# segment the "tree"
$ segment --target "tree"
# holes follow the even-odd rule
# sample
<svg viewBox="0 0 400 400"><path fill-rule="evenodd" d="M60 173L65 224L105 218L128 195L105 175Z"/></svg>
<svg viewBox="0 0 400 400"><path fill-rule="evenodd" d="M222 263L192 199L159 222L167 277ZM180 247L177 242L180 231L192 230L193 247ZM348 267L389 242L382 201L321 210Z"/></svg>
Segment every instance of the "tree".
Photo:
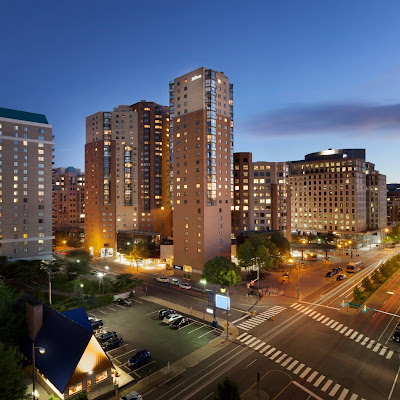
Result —
<svg viewBox="0 0 400 400"><path fill-rule="evenodd" d="M126 247L122 252L132 265L133 262L135 262L138 270L139 266L139 262L149 257L150 253L146 242L142 240L135 240Z"/></svg>
<svg viewBox="0 0 400 400"><path fill-rule="evenodd" d="M214 396L214 400L240 400L240 395L238 385L232 380L227 377L226 376L222 382L218 384L217 392Z"/></svg>
<svg viewBox="0 0 400 400"><path fill-rule="evenodd" d="M140 285L143 281L139 279L134 279L132 274L127 273L125 274L121 274L116 276L114 281L113 284L113 290L116 292L121 292L135 287Z"/></svg>
<svg viewBox="0 0 400 400"><path fill-rule="evenodd" d="M71 250L66 258L66 263L65 261L67 273L70 276L77 276L90 273L91 269L91 257L89 253L84 250Z"/></svg>
<svg viewBox="0 0 400 400"><path fill-rule="evenodd" d="M362 285L365 291L368 292L374 292L375 288L373 283L372 282L369 277L365 277L362 281Z"/></svg>
<svg viewBox="0 0 400 400"><path fill-rule="evenodd" d="M16 291L0 282L0 342L10 346L16 346L20 344L25 332L25 318L23 306L18 304L17 302L19 295Z"/></svg>
<svg viewBox="0 0 400 400"><path fill-rule="evenodd" d="M284 257L288 256L290 253L290 243L281 233L277 232L273 232L270 236L269 240L276 245L277 249L278 249L281 256Z"/></svg>
<svg viewBox="0 0 400 400"><path fill-rule="evenodd" d="M222 256L218 256L206 262L204 266L204 270L202 275L202 279L204 279L208 282L218 284L222 286L236 286L240 285L241 281L240 272L240 268L232 262L226 258Z"/></svg>
<svg viewBox="0 0 400 400"><path fill-rule="evenodd" d="M11 347L7 348L4 344L0 342L0 369L2 372L0 382L0 399L28 400L31 396L27 396L27 387L24 374L16 358L16 349Z"/></svg>

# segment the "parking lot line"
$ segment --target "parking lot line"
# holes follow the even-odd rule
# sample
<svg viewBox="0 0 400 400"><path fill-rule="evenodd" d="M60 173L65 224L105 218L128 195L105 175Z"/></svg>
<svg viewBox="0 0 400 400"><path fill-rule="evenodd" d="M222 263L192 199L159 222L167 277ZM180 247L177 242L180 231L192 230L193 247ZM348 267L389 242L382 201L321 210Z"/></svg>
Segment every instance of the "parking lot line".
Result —
<svg viewBox="0 0 400 400"><path fill-rule="evenodd" d="M124 345L123 343L123 345L111 350L107 351L107 353L109 353L115 350L119 349L128 345L126 342Z"/></svg>
<svg viewBox="0 0 400 400"><path fill-rule="evenodd" d="M121 307L119 308L125 309L125 307L118 304L115 305L119 307Z"/></svg>
<svg viewBox="0 0 400 400"><path fill-rule="evenodd" d="M152 361L148 363L147 363L141 367L140 367L136 369L132 371L134 372L139 371L139 370L152 364L156 362L154 360Z"/></svg>
<svg viewBox="0 0 400 400"><path fill-rule="evenodd" d="M138 349L134 349L132 350L131 350L127 352L117 356L113 357L111 357L113 360L123 356L132 352L136 351Z"/></svg>
<svg viewBox="0 0 400 400"><path fill-rule="evenodd" d="M203 326L201 326L187 333L188 334L189 334L199 329L203 328Z"/></svg>
<svg viewBox="0 0 400 400"><path fill-rule="evenodd" d="M151 315L155 313L158 313L158 310L154 311L150 313L145 314L145 316L147 316Z"/></svg>
<svg viewBox="0 0 400 400"><path fill-rule="evenodd" d="M112 307L106 307L109 309L113 311L117 311L116 310L111 308Z"/></svg>
<svg viewBox="0 0 400 400"><path fill-rule="evenodd" d="M99 309L97 310L95 310L104 314L108 314L107 313Z"/></svg>
<svg viewBox="0 0 400 400"><path fill-rule="evenodd" d="M178 330L180 330L188 327L192 324L191 323L190 321L188 324L184 326L179 328Z"/></svg>
<svg viewBox="0 0 400 400"><path fill-rule="evenodd" d="M135 299L131 298L131 300L141 304L142 304L144 303L140 301Z"/></svg>
<svg viewBox="0 0 400 400"><path fill-rule="evenodd" d="M200 338L212 332L213 332L213 330L209 330L211 331L205 333L205 334L199 336L198 338Z"/></svg>

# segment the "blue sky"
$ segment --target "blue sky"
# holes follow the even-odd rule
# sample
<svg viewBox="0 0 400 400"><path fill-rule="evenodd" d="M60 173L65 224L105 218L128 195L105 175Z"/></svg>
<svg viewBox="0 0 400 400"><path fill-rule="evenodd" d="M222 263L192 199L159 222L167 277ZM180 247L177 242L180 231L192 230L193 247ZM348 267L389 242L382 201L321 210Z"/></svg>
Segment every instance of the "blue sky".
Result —
<svg viewBox="0 0 400 400"><path fill-rule="evenodd" d="M99 110L109 110L120 104L131 104L143 99L168 105L168 80L202 66L224 71L234 85L235 151L252 151L254 160L281 161L302 159L305 154L329 148L366 148L367 160L375 163L378 170L387 175L388 182L400 182L400 170L397 165L400 136L400 54L398 42L400 35L400 5L399 1L351 0L323 1L319 0L205 1L143 2L122 0L117 2L97 0L46 1L16 0L1 6L0 63L0 106L45 114L52 125L55 136L55 166L73 166L84 169L85 117Z"/></svg>

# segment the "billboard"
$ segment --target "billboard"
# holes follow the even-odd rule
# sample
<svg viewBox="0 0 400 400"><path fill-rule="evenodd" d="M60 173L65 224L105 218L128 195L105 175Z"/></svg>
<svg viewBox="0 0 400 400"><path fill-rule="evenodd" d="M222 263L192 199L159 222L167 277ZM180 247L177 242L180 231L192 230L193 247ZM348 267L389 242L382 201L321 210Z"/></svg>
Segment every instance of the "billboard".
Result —
<svg viewBox="0 0 400 400"><path fill-rule="evenodd" d="M230 297L217 294L215 296L215 303L216 307L225 310L230 310Z"/></svg>

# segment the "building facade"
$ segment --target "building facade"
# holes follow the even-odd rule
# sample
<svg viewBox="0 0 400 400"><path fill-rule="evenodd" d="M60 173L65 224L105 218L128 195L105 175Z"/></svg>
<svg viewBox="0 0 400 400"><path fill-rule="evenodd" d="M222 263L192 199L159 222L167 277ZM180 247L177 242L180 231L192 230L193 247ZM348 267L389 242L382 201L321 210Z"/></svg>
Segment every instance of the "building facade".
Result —
<svg viewBox="0 0 400 400"><path fill-rule="evenodd" d="M231 236L231 212L233 137L233 86L223 73L202 67L179 77L170 82L170 120L172 171L171 191L173 196L173 208L174 266L176 273L195 279L200 278L205 262L216 256L227 256L230 260Z"/></svg>
<svg viewBox="0 0 400 400"><path fill-rule="evenodd" d="M3 108L0 108L0 255L8 257L12 260L23 259L52 259L52 253L52 199L52 175L53 143L52 127L48 122L45 115Z"/></svg>
<svg viewBox="0 0 400 400"><path fill-rule="evenodd" d="M400 184L393 183L395 184L387 184L387 226L398 226L400 223Z"/></svg>
<svg viewBox="0 0 400 400"><path fill-rule="evenodd" d="M143 100L135 104L118 106L111 112L98 112L86 118L85 169L85 247L94 255L112 254L117 244L117 232L156 233L165 236L171 236L171 211L169 193L169 107Z"/></svg>
<svg viewBox="0 0 400 400"><path fill-rule="evenodd" d="M53 169L53 229L57 231L64 230L70 230L76 228L80 230L84 230L84 223L85 187L85 178L79 169L75 169L74 167L61 167Z"/></svg>
<svg viewBox="0 0 400 400"><path fill-rule="evenodd" d="M383 213L382 201L383 197L382 190L386 177L374 170L374 165L365 161L365 149L346 149L334 150L330 149L322 152L307 154L304 160L291 162L290 173L290 178L292 193L292 229L297 231L310 232L335 232L339 234L349 234L364 233L371 230L381 230L387 225Z"/></svg>
<svg viewBox="0 0 400 400"><path fill-rule="evenodd" d="M247 231L280 231L289 241L291 236L291 195L289 177L289 164L285 162L252 162L252 153L244 152L234 153L234 203L232 209L232 232L235 233Z"/></svg>

